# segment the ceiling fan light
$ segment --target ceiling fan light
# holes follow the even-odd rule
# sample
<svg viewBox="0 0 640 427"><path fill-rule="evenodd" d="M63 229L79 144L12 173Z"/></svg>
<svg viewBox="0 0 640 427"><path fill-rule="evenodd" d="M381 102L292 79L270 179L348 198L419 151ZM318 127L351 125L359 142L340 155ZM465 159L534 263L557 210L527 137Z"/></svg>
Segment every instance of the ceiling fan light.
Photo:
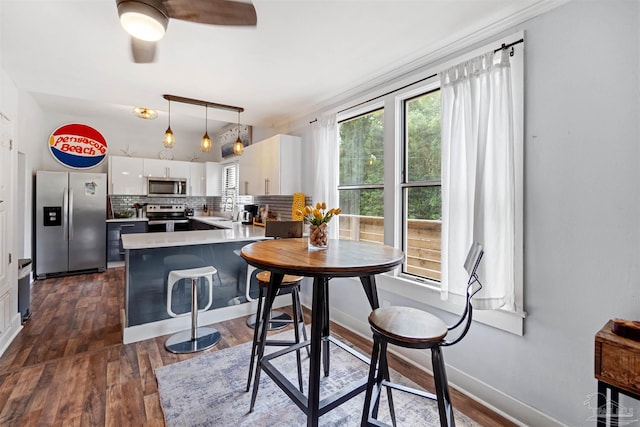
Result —
<svg viewBox="0 0 640 427"><path fill-rule="evenodd" d="M145 41L158 41L163 37L168 24L168 14L160 2L157 6L135 0L125 0L118 2L117 6L121 24L126 31L132 36Z"/></svg>
<svg viewBox="0 0 640 427"><path fill-rule="evenodd" d="M164 137L162 142L164 146L164 147L169 148L173 148L173 147L175 143L175 138L173 133L170 127L169 126L165 132Z"/></svg>

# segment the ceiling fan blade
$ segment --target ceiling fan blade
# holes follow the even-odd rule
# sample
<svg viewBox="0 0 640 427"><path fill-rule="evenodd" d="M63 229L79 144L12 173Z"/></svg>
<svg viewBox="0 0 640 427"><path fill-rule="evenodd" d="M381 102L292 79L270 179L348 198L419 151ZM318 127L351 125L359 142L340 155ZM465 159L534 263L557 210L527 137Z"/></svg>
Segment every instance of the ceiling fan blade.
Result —
<svg viewBox="0 0 640 427"><path fill-rule="evenodd" d="M170 18L206 24L221 25L255 26L257 22L257 17L253 4L228 0L163 0L163 3L168 11Z"/></svg>
<svg viewBox="0 0 640 427"><path fill-rule="evenodd" d="M134 63L149 63L154 62L155 53L156 47L156 42L151 42L131 37L131 47Z"/></svg>

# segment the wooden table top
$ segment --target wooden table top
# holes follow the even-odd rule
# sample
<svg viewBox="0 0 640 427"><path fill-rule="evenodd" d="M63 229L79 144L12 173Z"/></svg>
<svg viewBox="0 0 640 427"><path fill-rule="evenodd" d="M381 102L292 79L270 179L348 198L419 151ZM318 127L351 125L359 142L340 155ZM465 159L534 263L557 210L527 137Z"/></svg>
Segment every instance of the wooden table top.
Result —
<svg viewBox="0 0 640 427"><path fill-rule="evenodd" d="M249 264L261 269L282 273L312 277L317 276L348 277L367 276L389 271L404 261L404 253L400 250L390 246L356 241L331 239L326 250L308 250L308 238L286 238L260 241L252 243L242 248L241 255Z"/></svg>

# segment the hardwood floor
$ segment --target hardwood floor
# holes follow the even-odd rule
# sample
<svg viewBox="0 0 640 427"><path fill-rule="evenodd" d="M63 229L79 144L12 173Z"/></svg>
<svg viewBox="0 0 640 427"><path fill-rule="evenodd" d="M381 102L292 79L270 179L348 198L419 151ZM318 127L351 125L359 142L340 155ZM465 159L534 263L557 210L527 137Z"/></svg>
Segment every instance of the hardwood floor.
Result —
<svg viewBox="0 0 640 427"><path fill-rule="evenodd" d="M31 319L0 359L0 426L164 426L153 368L200 355L174 355L163 349L166 336L126 345L121 344L120 310L124 305L124 269L116 268L103 273L72 276L37 281L32 287ZM484 426L513 426L510 422L452 389L453 406ZM222 335L220 343L210 351L215 351L251 341L253 331L245 325L245 317L216 324ZM434 389L431 377L408 364L392 358L391 366L422 385ZM332 323L332 331L369 353L371 346L370 342Z"/></svg>

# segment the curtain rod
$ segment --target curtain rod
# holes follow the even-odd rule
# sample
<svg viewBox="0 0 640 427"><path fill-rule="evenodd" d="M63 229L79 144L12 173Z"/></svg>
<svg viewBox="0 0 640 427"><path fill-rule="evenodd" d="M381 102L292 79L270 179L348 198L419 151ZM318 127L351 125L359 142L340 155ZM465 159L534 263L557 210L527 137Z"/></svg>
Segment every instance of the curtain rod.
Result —
<svg viewBox="0 0 640 427"><path fill-rule="evenodd" d="M359 103L339 111L335 114L339 114L343 112L365 104L378 99L384 97L393 93L407 88L418 83L425 81L437 76L438 72L431 75L398 88L394 89L365 101ZM513 47L513 46L524 42L524 39L520 39L508 44L503 43L501 47L494 50L494 54L501 50L505 50ZM513 52L511 52L509 56L513 56ZM312 124L315 120L309 123Z"/></svg>

